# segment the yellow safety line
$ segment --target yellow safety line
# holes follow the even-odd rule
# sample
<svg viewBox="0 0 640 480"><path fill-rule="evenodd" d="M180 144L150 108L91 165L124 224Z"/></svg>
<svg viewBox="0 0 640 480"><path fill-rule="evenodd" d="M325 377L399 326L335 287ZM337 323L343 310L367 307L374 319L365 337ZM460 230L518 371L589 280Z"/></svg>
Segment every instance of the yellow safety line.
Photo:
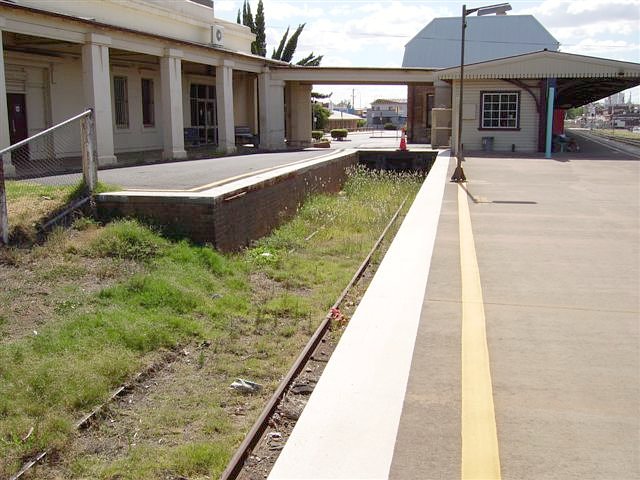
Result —
<svg viewBox="0 0 640 480"><path fill-rule="evenodd" d="M469 210L467 195L463 187L458 185L458 202L462 291L462 446L461 479L501 479L499 452L487 340L485 318L481 285Z"/></svg>

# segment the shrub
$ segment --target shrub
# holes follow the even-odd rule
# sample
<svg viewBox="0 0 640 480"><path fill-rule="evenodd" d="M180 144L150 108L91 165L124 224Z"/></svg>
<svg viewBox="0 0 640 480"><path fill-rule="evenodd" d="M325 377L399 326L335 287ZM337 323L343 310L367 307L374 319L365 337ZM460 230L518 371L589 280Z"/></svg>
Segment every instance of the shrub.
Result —
<svg viewBox="0 0 640 480"><path fill-rule="evenodd" d="M106 226L104 230L90 244L88 250L89 254L101 257L110 257L140 261L148 260L156 256L160 251L166 247L168 243L162 238L152 231L135 220L124 219L114 222Z"/></svg>
<svg viewBox="0 0 640 480"><path fill-rule="evenodd" d="M315 140L319 140L323 138L324 132L320 130L316 130L312 131L312 138Z"/></svg>
<svg viewBox="0 0 640 480"><path fill-rule="evenodd" d="M397 127L392 123L385 123L383 128L385 129L383 130L397 130Z"/></svg>
<svg viewBox="0 0 640 480"><path fill-rule="evenodd" d="M332 138L336 139L341 140L347 137L348 133L348 129L332 129L330 133Z"/></svg>

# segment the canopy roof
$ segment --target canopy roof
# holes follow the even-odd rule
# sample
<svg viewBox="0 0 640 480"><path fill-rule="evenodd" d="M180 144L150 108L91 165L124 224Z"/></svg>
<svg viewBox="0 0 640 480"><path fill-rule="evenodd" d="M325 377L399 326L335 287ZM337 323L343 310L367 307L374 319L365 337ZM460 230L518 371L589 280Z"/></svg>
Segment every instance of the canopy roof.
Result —
<svg viewBox="0 0 640 480"><path fill-rule="evenodd" d="M564 107L580 106L630 88L640 85L640 64L559 52L541 51L493 60L464 66L464 79L502 79L507 81L533 79L556 79L558 92L557 105ZM460 78L460 66L434 72L434 78L441 80L456 80Z"/></svg>

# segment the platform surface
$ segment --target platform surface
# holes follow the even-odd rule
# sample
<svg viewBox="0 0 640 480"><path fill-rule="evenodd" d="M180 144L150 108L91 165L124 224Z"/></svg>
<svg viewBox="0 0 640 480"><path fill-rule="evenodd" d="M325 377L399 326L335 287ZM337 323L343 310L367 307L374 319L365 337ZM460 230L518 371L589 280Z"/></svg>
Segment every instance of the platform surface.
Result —
<svg viewBox="0 0 640 480"><path fill-rule="evenodd" d="M469 434L479 423L483 434L494 432L498 473L475 478L544 479L640 479L640 159L584 140L580 154L560 154L552 158L468 157L464 167L469 182L463 186L448 182L454 162L436 164L430 184L419 195L369 289L269 477L273 479L387 478L404 479L463 479L464 468L492 468L491 454ZM483 396L488 382L493 418L469 423L469 411L490 405ZM468 372L483 362L482 343L486 346L488 379L474 383ZM468 246L470 235L477 273L473 275L469 253L461 251L461 243ZM481 287L479 302L467 292L476 277Z"/></svg>

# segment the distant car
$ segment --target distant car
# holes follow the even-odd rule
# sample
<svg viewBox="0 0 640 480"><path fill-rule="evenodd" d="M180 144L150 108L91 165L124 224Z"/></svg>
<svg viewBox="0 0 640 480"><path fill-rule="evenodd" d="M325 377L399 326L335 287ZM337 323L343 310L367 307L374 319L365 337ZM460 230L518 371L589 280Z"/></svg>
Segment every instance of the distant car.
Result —
<svg viewBox="0 0 640 480"><path fill-rule="evenodd" d="M633 133L640 133L640 126L635 126L637 127L633 127L632 130Z"/></svg>

